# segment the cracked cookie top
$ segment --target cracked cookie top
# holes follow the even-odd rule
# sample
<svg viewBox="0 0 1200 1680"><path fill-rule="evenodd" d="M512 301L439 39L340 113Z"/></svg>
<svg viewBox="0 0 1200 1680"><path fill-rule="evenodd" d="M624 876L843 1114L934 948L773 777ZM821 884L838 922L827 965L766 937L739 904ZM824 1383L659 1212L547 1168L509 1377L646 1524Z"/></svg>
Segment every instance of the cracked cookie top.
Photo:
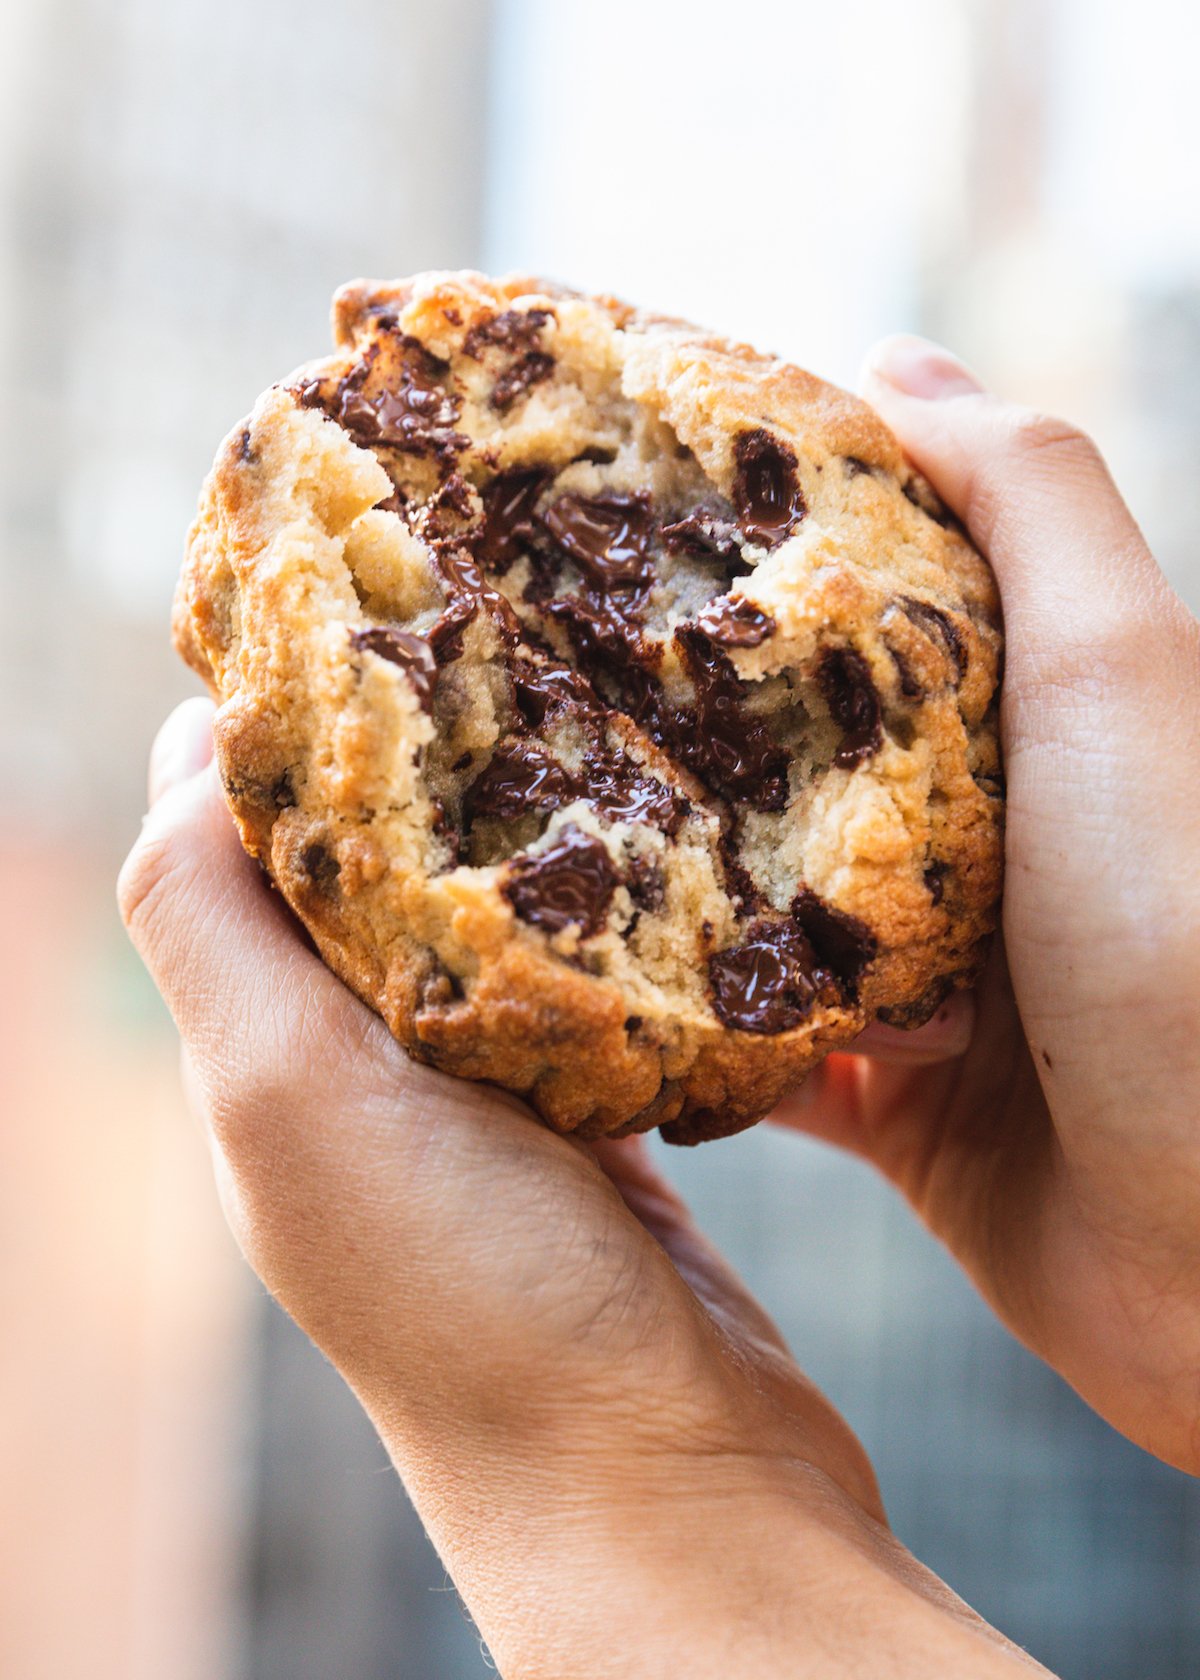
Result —
<svg viewBox="0 0 1200 1680"><path fill-rule="evenodd" d="M271 388L221 448L193 528L175 610L176 643L218 697L217 756L237 825L331 964L418 1058L522 1092L552 1125L587 1136L660 1125L677 1142L724 1134L757 1120L806 1070L874 1018L915 1025L976 971L999 897L1002 794L995 717L1001 633L992 573L866 405L791 366L679 323L531 280L438 274L344 287L334 303L336 353Z"/></svg>

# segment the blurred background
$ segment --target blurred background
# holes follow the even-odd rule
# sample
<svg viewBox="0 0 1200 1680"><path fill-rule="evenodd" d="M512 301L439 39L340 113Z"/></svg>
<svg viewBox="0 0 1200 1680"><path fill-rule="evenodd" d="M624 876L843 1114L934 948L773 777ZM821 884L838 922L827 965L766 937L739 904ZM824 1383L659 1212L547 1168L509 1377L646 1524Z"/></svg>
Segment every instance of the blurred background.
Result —
<svg viewBox="0 0 1200 1680"><path fill-rule="evenodd" d="M1005 394L1071 415L1096 433L1165 567L1195 608L1200 602L1200 12L1181 0L860 0L852 7L793 0L610 0L603 6L524 0L4 0L0 88L0 329L7 396L0 408L0 776L9 812L0 834L0 1673L21 1680L468 1680L491 1666L370 1430L332 1372L245 1272L218 1217L203 1143L179 1102L172 1029L118 926L111 883L142 811L145 752L161 714L195 686L167 645L169 598L197 488L219 440L264 385L326 346L328 295L343 278L466 265L534 270L695 318L852 383L861 353L880 332L914 328L947 340ZM667 1164L872 1452L896 1530L958 1592L1067 1680L1193 1680L1200 1671L1200 1488L1122 1442L992 1322L946 1257L862 1168L766 1127Z"/></svg>

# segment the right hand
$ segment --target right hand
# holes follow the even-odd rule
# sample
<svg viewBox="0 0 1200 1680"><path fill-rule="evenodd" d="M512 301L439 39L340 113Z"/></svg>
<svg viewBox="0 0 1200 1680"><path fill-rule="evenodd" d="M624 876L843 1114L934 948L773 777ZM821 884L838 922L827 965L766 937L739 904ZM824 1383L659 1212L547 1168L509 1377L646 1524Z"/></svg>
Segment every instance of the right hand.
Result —
<svg viewBox="0 0 1200 1680"><path fill-rule="evenodd" d="M1007 1325L1120 1431L1170 1464L1200 1474L1200 627L1168 585L1090 440L1068 426L1001 403L945 352L918 339L887 340L870 363L865 393L992 563L1000 583L1008 642L1001 721L1009 792L1003 936L974 1001L961 996L909 1042L890 1028L870 1028L851 1056L832 1056L775 1118L867 1156L902 1189L937 1236L946 1242Z"/></svg>

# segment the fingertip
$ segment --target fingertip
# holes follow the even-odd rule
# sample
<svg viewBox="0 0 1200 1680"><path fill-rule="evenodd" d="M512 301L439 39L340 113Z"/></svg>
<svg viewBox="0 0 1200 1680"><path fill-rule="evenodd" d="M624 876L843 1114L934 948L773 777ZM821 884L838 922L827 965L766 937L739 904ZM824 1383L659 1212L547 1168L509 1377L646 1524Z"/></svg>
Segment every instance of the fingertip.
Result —
<svg viewBox="0 0 1200 1680"><path fill-rule="evenodd" d="M984 388L981 382L963 362L943 347L918 335L894 334L879 340L866 355L861 372L861 386L865 391L882 386L904 396L926 401L939 401L962 395L979 394Z"/></svg>
<svg viewBox="0 0 1200 1680"><path fill-rule="evenodd" d="M213 702L205 696L195 696L181 702L170 714L159 729L151 749L148 776L148 795L150 806L154 805L169 791L203 770L213 756L212 722L215 709Z"/></svg>
<svg viewBox="0 0 1200 1680"><path fill-rule="evenodd" d="M846 1048L846 1054L892 1063L915 1064L940 1062L962 1055L969 1046L975 1023L975 1001L971 991L951 992L930 1020L915 1028L907 1029L875 1021Z"/></svg>

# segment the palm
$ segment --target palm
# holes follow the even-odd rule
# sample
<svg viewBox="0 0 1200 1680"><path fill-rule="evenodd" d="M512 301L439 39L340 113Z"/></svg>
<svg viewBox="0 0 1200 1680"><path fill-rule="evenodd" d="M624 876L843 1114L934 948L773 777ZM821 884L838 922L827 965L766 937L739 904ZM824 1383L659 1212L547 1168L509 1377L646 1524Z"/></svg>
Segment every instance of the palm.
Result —
<svg viewBox="0 0 1200 1680"><path fill-rule="evenodd" d="M1033 1340L1031 1274L1037 1270L1038 1214L1053 1156L1053 1125L1015 1003L1002 950L997 949L977 991L974 1027L963 1053L925 1066L849 1055L832 1056L773 1118L866 1157L900 1189L929 1228L949 1247L987 1299L1022 1337Z"/></svg>

